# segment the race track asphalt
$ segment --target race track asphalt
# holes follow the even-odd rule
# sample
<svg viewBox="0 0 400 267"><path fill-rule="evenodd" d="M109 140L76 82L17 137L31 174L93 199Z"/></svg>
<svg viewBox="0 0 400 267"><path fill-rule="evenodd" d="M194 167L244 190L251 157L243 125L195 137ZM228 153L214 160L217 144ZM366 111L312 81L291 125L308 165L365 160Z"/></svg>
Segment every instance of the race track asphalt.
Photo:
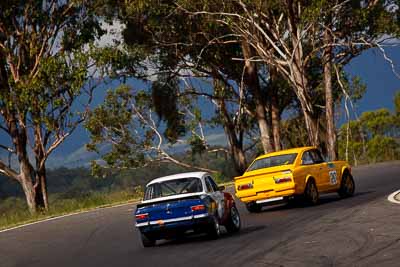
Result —
<svg viewBox="0 0 400 267"><path fill-rule="evenodd" d="M242 219L242 232L232 235L224 233L220 239L212 241L203 236L188 237L178 241L163 241L153 248L142 248L138 233L134 228L133 205L99 210L54 220L0 233L0 267L18 266L37 267L83 266L87 267L114 266L175 266L329 266L400 266L400 205L387 201L387 196L400 188L400 161L360 167L352 170L357 185L355 197L341 200L336 194L321 195L321 204L313 207L307 207L303 205L285 205L270 207L257 214L249 214L242 204L238 204Z"/></svg>

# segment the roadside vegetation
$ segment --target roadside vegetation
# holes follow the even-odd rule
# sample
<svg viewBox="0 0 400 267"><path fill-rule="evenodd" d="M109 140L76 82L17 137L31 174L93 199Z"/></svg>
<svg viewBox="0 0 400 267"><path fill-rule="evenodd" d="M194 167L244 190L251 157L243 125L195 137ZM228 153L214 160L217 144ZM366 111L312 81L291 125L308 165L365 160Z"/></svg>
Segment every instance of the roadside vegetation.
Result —
<svg viewBox="0 0 400 267"><path fill-rule="evenodd" d="M40 0L24 1L8 0L0 3L0 164L0 201L1 221L7 224L30 218L37 218L135 198L140 195L138 187L151 178L183 170L197 170L210 171L222 182L242 174L255 155L292 147L311 145L319 147L329 160L346 159L357 164L399 159L399 118L400 94L395 95L395 112L383 109L364 113L355 119L353 105L360 100L367 89L360 77L353 77L345 71L347 65L366 50L375 49L395 69L393 62L385 51L386 45L397 46L400 35L400 10L398 1L368 1L284 0L258 1L236 0L229 1L145 0L123 1L106 0L46 1ZM49 170L46 160L80 127L85 127L90 136L86 149L97 154L97 159L91 162L91 169ZM224 133L226 145L212 143L210 132ZM92 103L98 91L106 89L104 101L97 105ZM113 36L111 28L112 24L121 26ZM186 148L181 153L174 149L179 146ZM135 81L146 86L134 86Z"/></svg>

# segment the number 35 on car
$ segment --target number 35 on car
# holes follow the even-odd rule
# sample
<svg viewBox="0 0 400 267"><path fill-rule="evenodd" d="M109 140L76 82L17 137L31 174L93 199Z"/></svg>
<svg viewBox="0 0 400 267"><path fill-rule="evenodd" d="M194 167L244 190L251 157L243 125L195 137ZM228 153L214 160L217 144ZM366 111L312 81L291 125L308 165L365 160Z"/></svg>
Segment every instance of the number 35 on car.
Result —
<svg viewBox="0 0 400 267"><path fill-rule="evenodd" d="M347 162L341 161L325 162L318 149L314 147L303 147L270 153L261 156L255 159L243 175L239 177L235 177L235 183L236 197L246 204L248 211L255 212L260 211L263 205L286 201L297 196L302 196L309 204L317 204L319 199L319 194L326 193L337 192L342 198L354 195L355 185L351 172L351 167Z"/></svg>

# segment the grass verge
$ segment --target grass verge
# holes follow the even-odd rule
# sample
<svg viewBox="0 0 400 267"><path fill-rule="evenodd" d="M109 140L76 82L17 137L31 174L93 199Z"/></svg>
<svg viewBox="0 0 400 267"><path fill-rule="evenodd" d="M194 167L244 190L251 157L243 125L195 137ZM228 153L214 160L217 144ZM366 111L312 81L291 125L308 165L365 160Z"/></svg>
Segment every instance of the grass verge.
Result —
<svg viewBox="0 0 400 267"><path fill-rule="evenodd" d="M17 226L42 220L63 215L79 212L126 203L132 202L140 200L142 196L142 192L138 192L118 191L120 192L103 193L99 192L95 192L75 198L64 199L59 196L51 196L49 200L50 204L50 211L45 214L39 213L33 216L29 213L24 199L18 198L9 198L2 202L0 213L0 230L11 228Z"/></svg>

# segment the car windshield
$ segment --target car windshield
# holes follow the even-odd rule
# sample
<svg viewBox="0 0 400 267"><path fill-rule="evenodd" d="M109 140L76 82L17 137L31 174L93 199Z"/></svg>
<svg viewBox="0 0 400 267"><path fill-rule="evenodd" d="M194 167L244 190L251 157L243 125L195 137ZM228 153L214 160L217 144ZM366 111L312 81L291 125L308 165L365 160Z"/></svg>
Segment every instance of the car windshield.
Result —
<svg viewBox="0 0 400 267"><path fill-rule="evenodd" d="M202 184L200 178L191 177L187 178L175 179L151 184L146 187L145 193L144 200L148 200L157 198L189 193L202 192Z"/></svg>
<svg viewBox="0 0 400 267"><path fill-rule="evenodd" d="M248 171L258 170L259 169L273 167L283 165L293 164L294 161L297 155L297 153L292 153L294 154L287 154L275 156L268 157L256 160L251 165L247 170Z"/></svg>

